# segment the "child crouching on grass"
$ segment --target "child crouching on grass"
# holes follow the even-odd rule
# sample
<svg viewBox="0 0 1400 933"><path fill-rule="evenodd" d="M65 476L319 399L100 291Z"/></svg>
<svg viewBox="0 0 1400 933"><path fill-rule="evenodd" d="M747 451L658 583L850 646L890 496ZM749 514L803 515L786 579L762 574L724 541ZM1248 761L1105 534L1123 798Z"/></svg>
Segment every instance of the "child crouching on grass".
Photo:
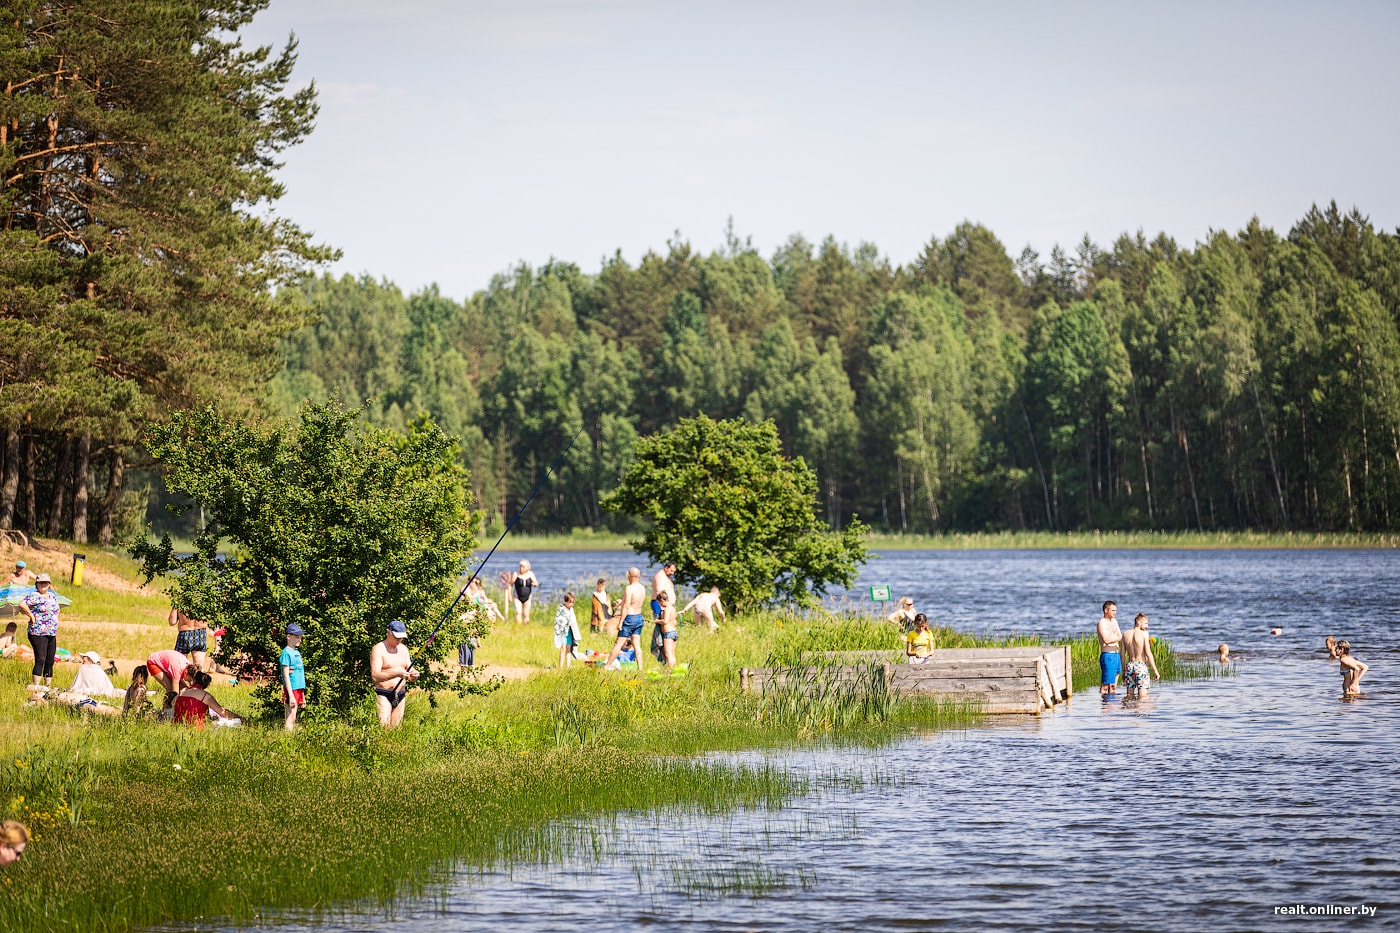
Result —
<svg viewBox="0 0 1400 933"><path fill-rule="evenodd" d="M554 645L559 651L559 668L569 667L574 648L580 644L581 638L574 610L575 595L571 592L566 594L556 613L554 624Z"/></svg>
<svg viewBox="0 0 1400 933"><path fill-rule="evenodd" d="M282 683L284 691L285 725L286 730L293 730L298 711L305 707L305 694L306 684L303 659L298 649L305 631L298 624L292 623L286 627L286 646L280 655L279 662Z"/></svg>

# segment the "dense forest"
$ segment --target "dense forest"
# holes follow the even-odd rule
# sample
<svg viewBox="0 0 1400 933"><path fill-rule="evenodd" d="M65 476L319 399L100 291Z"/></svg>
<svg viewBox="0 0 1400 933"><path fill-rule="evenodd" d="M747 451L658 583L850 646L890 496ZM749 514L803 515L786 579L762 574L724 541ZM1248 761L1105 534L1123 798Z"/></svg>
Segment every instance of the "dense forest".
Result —
<svg viewBox="0 0 1400 933"><path fill-rule="evenodd" d="M517 266L462 303L431 289L406 297L392 284L365 278L309 278L300 287L317 320L284 344L285 369L272 380L269 405L286 416L305 398L340 397L377 423L399 426L425 412L460 438L480 503L499 520L510 513L576 432L585 434L550 487L553 505L532 510L524 524L539 532L618 522L599 508L599 494L615 486L637 436L665 429L687 414L774 420L787 451L817 471L826 520L837 528L854 516L885 530L1141 528L1388 529L1400 521L1400 240L1334 205L1309 211L1284 237L1254 221L1234 236L1220 231L1190 250L1165 237L1122 236L1107 250L1085 238L1071 256L1056 248L1046 262L1028 248L1014 261L992 231L968 221L899 267L866 243L853 250L829 238L819 246L795 235L768 259L729 232L725 248L705 256L679 238L632 266L618 254L592 275L567 262Z"/></svg>

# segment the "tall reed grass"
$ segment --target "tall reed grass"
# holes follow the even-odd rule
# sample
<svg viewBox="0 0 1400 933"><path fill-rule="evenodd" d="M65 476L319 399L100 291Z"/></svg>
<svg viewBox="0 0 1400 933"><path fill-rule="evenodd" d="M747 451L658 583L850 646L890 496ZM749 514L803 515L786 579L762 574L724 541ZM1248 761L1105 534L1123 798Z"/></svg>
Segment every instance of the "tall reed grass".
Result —
<svg viewBox="0 0 1400 933"><path fill-rule="evenodd" d="M932 549L1339 549L1400 547L1400 534L1360 532L1216 531L1210 532L1089 530L1060 532L1040 531L956 532L940 534L872 534L866 539L871 550Z"/></svg>
<svg viewBox="0 0 1400 933"><path fill-rule="evenodd" d="M1182 659L1172 648L1168 639L1159 638L1153 643L1152 652L1162 681L1176 681L1211 678L1232 675L1233 671L1226 670L1211 661L1193 661ZM1097 636L1087 635L1070 640L1074 691L1080 692L1096 689L1101 682L1100 648Z"/></svg>

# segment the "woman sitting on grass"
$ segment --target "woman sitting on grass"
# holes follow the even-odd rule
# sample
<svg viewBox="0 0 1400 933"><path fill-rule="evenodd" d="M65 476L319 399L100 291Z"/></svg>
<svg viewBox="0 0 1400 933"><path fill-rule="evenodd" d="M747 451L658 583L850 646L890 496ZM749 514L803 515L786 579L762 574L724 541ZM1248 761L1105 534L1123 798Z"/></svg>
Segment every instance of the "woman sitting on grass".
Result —
<svg viewBox="0 0 1400 933"><path fill-rule="evenodd" d="M80 655L81 665L75 675L74 682L68 689L72 692L80 693L96 697L124 697L125 692L114 687L108 676L101 668L101 657L97 652L87 651Z"/></svg>
<svg viewBox="0 0 1400 933"><path fill-rule="evenodd" d="M206 672L197 672L193 676L191 685L180 691L174 702L174 722L203 728L208 715L211 710L220 718L233 720L238 718L220 705L217 701L206 689L212 684L212 677Z"/></svg>
<svg viewBox="0 0 1400 933"><path fill-rule="evenodd" d="M926 615L919 612L914 618L913 629L906 636L906 656L909 664L919 664L928 663L931 659L934 643Z"/></svg>
<svg viewBox="0 0 1400 933"><path fill-rule="evenodd" d="M133 711L139 716L144 712L145 700L148 687L148 668L142 663L133 670L130 683L126 691L122 711L123 715Z"/></svg>

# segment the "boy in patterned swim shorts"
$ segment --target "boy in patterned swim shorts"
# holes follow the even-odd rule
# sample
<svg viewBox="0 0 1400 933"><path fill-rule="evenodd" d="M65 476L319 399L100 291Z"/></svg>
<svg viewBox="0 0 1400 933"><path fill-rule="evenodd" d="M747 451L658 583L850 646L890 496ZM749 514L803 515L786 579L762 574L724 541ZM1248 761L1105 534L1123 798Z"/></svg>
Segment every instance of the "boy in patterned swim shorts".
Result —
<svg viewBox="0 0 1400 933"><path fill-rule="evenodd" d="M1151 649L1151 642L1148 632L1148 615L1139 612L1134 619L1134 627L1124 634L1122 640L1122 648L1127 661L1125 672L1125 682L1126 690L1128 698L1140 698L1146 695L1153 677L1160 678Z"/></svg>

